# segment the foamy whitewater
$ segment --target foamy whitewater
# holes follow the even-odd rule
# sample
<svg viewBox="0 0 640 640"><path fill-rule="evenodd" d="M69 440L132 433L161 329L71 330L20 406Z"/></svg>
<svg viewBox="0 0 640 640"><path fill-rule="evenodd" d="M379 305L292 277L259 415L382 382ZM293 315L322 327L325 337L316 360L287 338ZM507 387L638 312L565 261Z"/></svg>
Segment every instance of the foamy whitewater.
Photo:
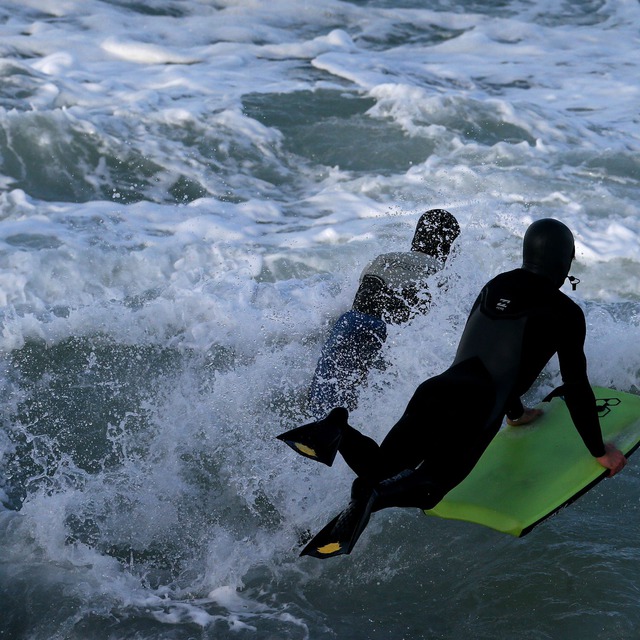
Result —
<svg viewBox="0 0 640 640"><path fill-rule="evenodd" d="M454 285L436 293L431 314L391 330L383 353L390 367L373 373L350 422L379 440L395 422L418 383L449 366L470 305L486 279L520 265L521 237L529 223L544 216L562 219L576 234L578 291L569 294L586 310L590 378L595 384L640 394L640 115L640 3L636 0L515 0L511 2L388 0L4 0L0 7L0 403L0 639L153 639L544 640L637 639L640 620L640 474L638 460L520 540L474 525L426 517L415 509L378 512L351 555L323 562L298 556L304 535L318 530L346 504L353 475L340 458L331 470L295 455L274 436L308 420L304 397L323 342L334 320L350 307L360 271L377 253L408 249L416 221L426 208L447 208L464 229L444 273ZM524 400L535 403L560 381L554 360ZM460 406L460 420L473 419L473 407Z"/></svg>

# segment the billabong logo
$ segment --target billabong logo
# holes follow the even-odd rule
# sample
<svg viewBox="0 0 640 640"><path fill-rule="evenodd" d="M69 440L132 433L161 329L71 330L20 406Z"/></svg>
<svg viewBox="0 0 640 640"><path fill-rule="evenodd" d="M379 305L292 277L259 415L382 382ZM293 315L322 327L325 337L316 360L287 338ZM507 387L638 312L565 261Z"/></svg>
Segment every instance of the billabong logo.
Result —
<svg viewBox="0 0 640 640"><path fill-rule="evenodd" d="M512 300L501 298L496 305L496 309L500 311L505 311Z"/></svg>

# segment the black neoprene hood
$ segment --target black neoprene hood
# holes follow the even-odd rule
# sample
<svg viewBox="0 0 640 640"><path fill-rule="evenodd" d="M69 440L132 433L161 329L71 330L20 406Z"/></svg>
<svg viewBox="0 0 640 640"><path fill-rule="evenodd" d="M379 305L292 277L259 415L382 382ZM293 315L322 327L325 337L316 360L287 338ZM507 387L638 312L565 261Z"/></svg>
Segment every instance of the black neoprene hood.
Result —
<svg viewBox="0 0 640 640"><path fill-rule="evenodd" d="M449 254L451 246L460 233L460 227L455 217L449 212L443 209L434 209L423 213L417 224L411 247L412 251L417 251L445 260Z"/></svg>
<svg viewBox="0 0 640 640"><path fill-rule="evenodd" d="M523 244L523 269L550 278L556 287L561 287L568 275L571 263L575 255L575 245L573 235L569 228L560 221L551 218L547 218L536 221L529 226L525 234Z"/></svg>

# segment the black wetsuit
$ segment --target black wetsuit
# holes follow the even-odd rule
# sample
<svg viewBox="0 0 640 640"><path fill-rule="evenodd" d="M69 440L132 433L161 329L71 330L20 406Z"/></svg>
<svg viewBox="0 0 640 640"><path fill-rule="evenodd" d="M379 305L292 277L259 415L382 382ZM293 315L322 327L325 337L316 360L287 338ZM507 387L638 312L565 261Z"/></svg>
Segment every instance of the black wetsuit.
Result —
<svg viewBox="0 0 640 640"><path fill-rule="evenodd" d="M374 509L390 506L416 506L429 509L469 473L499 429L505 414L516 419L524 412L520 397L527 391L552 356L557 353L564 386L563 394L573 421L590 453L597 458L605 453L593 393L588 380L584 347L586 324L582 310L547 278L522 269L517 269L498 276L485 285L471 311L452 366L441 374L424 382L418 387L401 418L390 431L380 446L350 427L345 429L339 451L359 477L354 487L377 485L381 496Z"/></svg>

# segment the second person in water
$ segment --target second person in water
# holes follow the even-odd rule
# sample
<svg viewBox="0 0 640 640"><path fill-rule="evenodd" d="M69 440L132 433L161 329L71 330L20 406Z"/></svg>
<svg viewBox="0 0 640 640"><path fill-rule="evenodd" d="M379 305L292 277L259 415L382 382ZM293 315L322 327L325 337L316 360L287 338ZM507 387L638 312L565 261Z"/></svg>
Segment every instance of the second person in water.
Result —
<svg viewBox="0 0 640 640"><path fill-rule="evenodd" d="M341 315L334 325L324 345L314 373L308 396L308 408L316 418L322 417L335 406L343 406L351 410L356 409L359 392L372 367L379 366L380 352L387 337L387 325L405 323L417 314L428 312L431 300L428 279L443 268L454 242L460 233L459 223L451 213L442 209L434 209L426 212L418 219L410 251L385 253L378 256L363 270L351 310Z"/></svg>

